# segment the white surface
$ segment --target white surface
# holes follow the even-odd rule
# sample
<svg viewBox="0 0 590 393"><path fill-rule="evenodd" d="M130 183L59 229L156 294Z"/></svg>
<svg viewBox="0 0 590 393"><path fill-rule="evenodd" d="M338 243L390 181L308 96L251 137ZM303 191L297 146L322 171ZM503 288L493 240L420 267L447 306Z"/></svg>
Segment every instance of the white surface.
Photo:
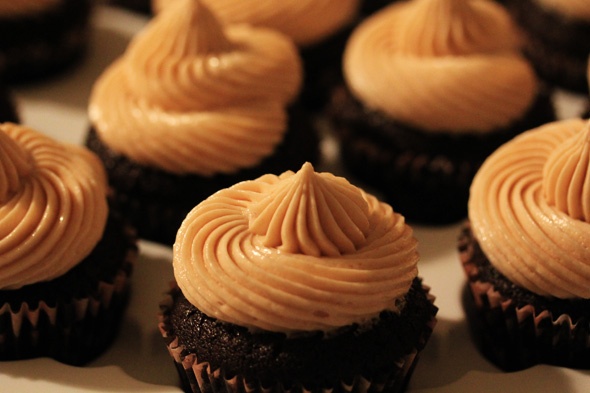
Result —
<svg viewBox="0 0 590 393"><path fill-rule="evenodd" d="M159 393L180 392L176 373L157 328L158 304L172 279L171 250L151 243L143 242L139 245L141 254L134 272L132 297L121 332L113 346L95 362L83 368L66 366L49 359L41 359L13 362L0 362L0 392L14 392L35 391L68 393L73 392L155 392ZM523 372L501 373L479 355L470 338L461 302L464 279L455 248L459 225L437 228L415 227L415 233L420 243L420 274L431 288L439 308L438 323L414 374L408 391L416 393L507 392L543 392L584 393L590 391L590 372L538 366ZM131 35L143 25L145 20L129 13L101 7L96 16L96 24L91 51L85 63L72 74L55 81L15 91L24 123L64 141L80 143L87 129L86 106L92 82L113 59L123 52ZM560 92L560 113L567 117L578 113L580 98ZM328 141L325 146L328 159L321 170L339 171L338 165L330 161L336 156L335 146Z"/></svg>

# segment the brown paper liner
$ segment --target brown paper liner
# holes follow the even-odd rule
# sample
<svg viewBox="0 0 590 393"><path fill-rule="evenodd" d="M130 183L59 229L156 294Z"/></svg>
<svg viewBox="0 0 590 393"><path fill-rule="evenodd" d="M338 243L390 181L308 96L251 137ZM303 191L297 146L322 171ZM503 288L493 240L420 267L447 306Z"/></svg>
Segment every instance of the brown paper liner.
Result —
<svg viewBox="0 0 590 393"><path fill-rule="evenodd" d="M130 275L137 256L137 247L130 249L115 276L109 282L103 281L97 283L93 294L77 297L65 297L54 304L49 304L42 300L35 304L23 302L16 308L8 303L0 304L0 360L14 360L38 357L50 357L67 364L79 366L85 364L103 352L115 337L128 299Z"/></svg>
<svg viewBox="0 0 590 393"><path fill-rule="evenodd" d="M206 361L199 361L195 353L189 353L185 347L179 343L178 338L170 334L167 328L167 320L166 311L172 306L173 300L172 295L168 295L160 305L162 311L159 315L159 329L167 344L168 351L179 374L181 386L185 392L199 393L204 392L231 393L248 393L252 392L273 393L318 392L326 393L345 392L357 393L376 392L398 393L403 392L406 388L419 358L419 354L426 344L436 323L436 317L432 318L415 348L392 364L388 372L375 376L370 381L361 375L354 375L333 386L319 390L315 389L311 390L301 385L284 386L278 379L272 386L262 386L255 381L248 381L243 375L237 375L227 379L221 369L215 369ZM430 288L423 286L428 295L428 299L432 304L435 298L428 292ZM172 291L176 289L175 284L171 283Z"/></svg>
<svg viewBox="0 0 590 393"><path fill-rule="evenodd" d="M472 328L482 352L491 361L505 371L517 371L539 364L548 364L573 368L590 369L590 323L587 317L583 317L574 322L570 316L564 313L555 315L547 309L538 309L532 304L517 305L516 301L500 293L491 282L480 280L479 269L473 258L475 252L480 252L471 235L467 224L459 240L460 259L468 280L467 286L471 303L468 307L473 312L469 316L472 323Z"/></svg>

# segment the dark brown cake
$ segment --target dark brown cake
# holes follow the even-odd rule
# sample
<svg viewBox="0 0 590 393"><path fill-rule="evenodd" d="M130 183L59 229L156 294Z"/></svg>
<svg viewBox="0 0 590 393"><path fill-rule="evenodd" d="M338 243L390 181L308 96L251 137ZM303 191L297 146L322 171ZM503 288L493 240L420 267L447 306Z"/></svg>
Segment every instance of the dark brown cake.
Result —
<svg viewBox="0 0 590 393"><path fill-rule="evenodd" d="M590 333L590 300L586 299L565 300L540 296L515 285L492 266L480 248L471 231L470 224L466 223L462 229L458 242L458 248L462 264L468 278L469 293L466 306L471 318L473 334L484 355L500 368L507 371L521 370L542 363L574 368L590 369L590 349L587 344ZM533 306L534 314L522 318L521 310ZM571 318L572 326L563 320L566 315ZM480 294L474 300L472 293Z"/></svg>
<svg viewBox="0 0 590 393"><path fill-rule="evenodd" d="M350 383L353 389L361 389L357 381L348 381L348 375L362 375L375 388L379 387L384 392L399 392L403 390L412 372L403 368L409 364L401 360L416 355L424 346L431 334L437 309L422 286L420 279L416 279L406 297L406 305L400 315L390 312L382 312L378 320L370 327L353 325L344 327L327 337L320 332L288 337L284 334L268 332L253 333L242 327L227 323L222 323L205 315L188 302L176 286L171 290L169 302L163 304L160 328L169 344L184 348L182 354L196 354L199 363L207 362L209 371L220 369L213 380L203 381L202 375L195 375L194 370L184 368L182 362L175 363L185 386L192 386L193 391L202 391L222 384L238 375L237 385L243 382L254 389L270 388L274 391L285 391L300 392L303 388L317 393L323 388L337 385L341 382ZM398 371L392 373L390 364L398 364ZM345 391L343 386L336 391ZM398 375L406 375L401 380Z"/></svg>
<svg viewBox="0 0 590 393"><path fill-rule="evenodd" d="M141 13L149 16L152 12L151 7L151 0L108 0L109 4L127 9L132 11Z"/></svg>
<svg viewBox="0 0 590 393"><path fill-rule="evenodd" d="M74 365L82 365L92 360L102 353L112 341L117 333L127 302L129 291L129 279L138 250L134 231L116 214L111 213L102 239L90 255L67 273L51 281L28 285L16 290L0 290L0 360L13 360L37 357L49 357L64 363ZM34 326L28 318L23 318L23 322L18 332L14 331L10 316L20 310L33 314L38 311L38 321ZM79 307L86 307L83 318L75 317Z"/></svg>
<svg viewBox="0 0 590 393"><path fill-rule="evenodd" d="M467 202L471 180L484 159L499 146L523 131L553 120L555 116L549 94L540 94L527 113L518 121L509 127L483 135L473 134L452 135L445 133L433 135L400 123L377 111L368 109L350 94L342 85L334 91L330 108L334 131L341 142L341 155L343 164L356 177L383 193L384 199L411 222L430 224L444 224L461 220L467 213Z"/></svg>
<svg viewBox="0 0 590 393"><path fill-rule="evenodd" d="M44 12L33 14L23 14L19 16L0 17L0 74L7 83L11 84L31 81L53 75L66 69L80 60L85 52L89 37L89 20L94 0L63 0L54 7Z"/></svg>
<svg viewBox="0 0 590 393"><path fill-rule="evenodd" d="M100 157L106 168L110 182L116 191L115 198L142 238L166 244L173 244L178 228L188 212L201 201L220 189L228 187L241 180L252 179L267 173L279 174L287 170L298 170L305 161L317 163L319 159L319 136L308 115L293 106L289 112L289 127L284 139L272 156L267 157L261 164L254 168L241 170L236 174L207 177L196 175L177 175L139 164L113 151L101 142L95 131L91 129L87 137L86 145Z"/></svg>
<svg viewBox="0 0 590 393"><path fill-rule="evenodd" d="M584 94L588 94L588 84L586 73L590 48L590 23L560 14L544 8L533 0L509 0L507 6L527 35L528 42L525 48L525 53L530 59L540 76L548 82L563 88Z"/></svg>
<svg viewBox="0 0 590 393"><path fill-rule="evenodd" d="M8 91L4 88L0 86L0 123L4 122L8 122L19 123L19 118L18 111L15 103L12 97Z"/></svg>

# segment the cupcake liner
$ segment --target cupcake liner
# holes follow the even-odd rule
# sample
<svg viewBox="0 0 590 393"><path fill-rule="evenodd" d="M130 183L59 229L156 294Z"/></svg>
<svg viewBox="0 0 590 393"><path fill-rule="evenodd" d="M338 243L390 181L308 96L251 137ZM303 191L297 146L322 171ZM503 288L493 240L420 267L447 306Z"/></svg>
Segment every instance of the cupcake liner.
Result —
<svg viewBox="0 0 590 393"><path fill-rule="evenodd" d="M72 365L82 365L98 356L113 340L118 330L120 319L128 301L130 272L137 255L137 249L132 249L127 254L121 267L112 280L98 282L92 294L78 296L69 296L65 294L52 304L42 300L35 302L28 300L16 305L12 302L6 302L0 305L0 360L14 360L38 357L50 357L61 362Z"/></svg>
<svg viewBox="0 0 590 393"><path fill-rule="evenodd" d="M405 390L419 358L419 354L426 344L436 323L434 315L423 331L416 345L408 353L401 357L394 363L373 375L370 380L361 375L354 375L331 386L320 389L309 389L296 382L287 386L278 379L269 384L263 384L256 380L249 380L242 375L227 376L221 368L215 368L205 361L199 361L195 353L190 353L169 330L167 319L167 311L171 308L174 301L172 292L177 291L177 287L172 283L170 292L162 302L160 306L161 310L158 327L166 343L168 351L178 372L181 385L185 392L216 392L231 393L254 392L277 393L314 392L353 392L357 393L380 392L397 393ZM434 297L428 293L429 288L424 286L429 302L434 303Z"/></svg>
<svg viewBox="0 0 590 393"><path fill-rule="evenodd" d="M519 371L538 364L549 364L564 367L590 369L590 321L587 316L583 316L574 321L572 317L564 312L556 314L546 309L541 309L532 304L519 304L513 299L500 293L493 283L481 280L479 276L479 268L473 261L473 255L477 252L471 237L464 233L461 237L459 243L461 261L469 281L467 286L470 295L472 314L470 318L473 331L483 354L497 366L506 371Z"/></svg>

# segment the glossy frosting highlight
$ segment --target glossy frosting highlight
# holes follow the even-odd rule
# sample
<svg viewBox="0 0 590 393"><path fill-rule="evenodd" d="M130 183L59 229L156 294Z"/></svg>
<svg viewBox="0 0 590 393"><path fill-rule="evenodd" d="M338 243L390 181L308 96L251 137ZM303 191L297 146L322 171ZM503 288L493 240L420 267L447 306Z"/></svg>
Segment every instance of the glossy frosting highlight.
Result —
<svg viewBox="0 0 590 393"><path fill-rule="evenodd" d="M421 129L433 132L489 132L508 125L522 116L536 97L538 85L533 69L520 53L521 35L504 7L487 0L418 0L395 3L364 21L351 36L344 55L344 71L347 84L354 95L369 108L381 111L398 120Z"/></svg>
<svg viewBox="0 0 590 393"><path fill-rule="evenodd" d="M281 32L287 35L299 46L307 46L318 42L332 35L351 23L357 17L360 0L202 0L225 24L244 23L267 27ZM152 0L152 7L157 14L178 0Z"/></svg>
<svg viewBox="0 0 590 393"><path fill-rule="evenodd" d="M72 268L90 253L102 236L108 212L106 174L98 158L82 147L61 144L29 128L11 123L5 123L0 126L0 236L0 289L16 289L28 284L50 280L59 276Z"/></svg>
<svg viewBox="0 0 590 393"><path fill-rule="evenodd" d="M473 181L469 203L469 216L476 239L491 263L514 283L540 295L562 298L590 298L590 190L590 123L579 118L551 123L527 132L501 147L486 160Z"/></svg>
<svg viewBox="0 0 590 393"><path fill-rule="evenodd" d="M242 25L222 26L202 3L196 0L178 0L153 20L130 44L124 56L107 69L94 86L90 100L89 115L102 141L115 150L142 164L179 174L191 173L209 176L219 173L231 173L257 164L270 154L281 141L287 126L286 108L299 92L302 77L301 62L293 43L280 34L270 30Z"/></svg>
<svg viewBox="0 0 590 393"><path fill-rule="evenodd" d="M329 331L348 324L369 322L384 310L398 311L403 305L403 299L417 273L417 242L411 230L402 217L385 204L339 177L326 173L316 173L308 162L297 172L286 172L279 176L267 175L252 181L243 182L214 194L191 211L181 226L174 247L173 265L177 282L183 293L193 305L208 315L224 321L255 329L284 332L322 330Z"/></svg>

